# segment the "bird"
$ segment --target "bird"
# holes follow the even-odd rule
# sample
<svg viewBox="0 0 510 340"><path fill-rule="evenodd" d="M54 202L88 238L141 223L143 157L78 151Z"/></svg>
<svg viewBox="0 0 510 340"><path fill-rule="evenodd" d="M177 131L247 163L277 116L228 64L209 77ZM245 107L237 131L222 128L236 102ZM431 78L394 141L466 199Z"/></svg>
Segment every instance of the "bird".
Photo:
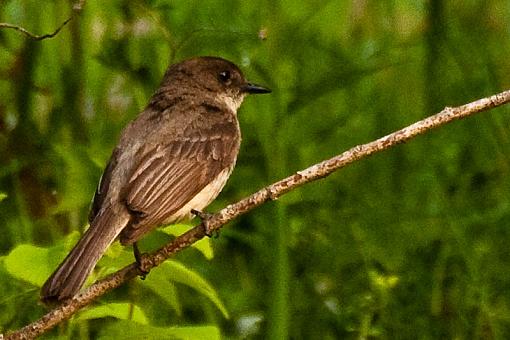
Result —
<svg viewBox="0 0 510 340"><path fill-rule="evenodd" d="M241 135L237 112L247 94L260 94L272 92L268 88L248 82L239 67L229 61L219 57L204 56L191 58L169 66L160 85L143 111L123 129L96 189L88 218L89 226L72 250L43 285L40 295L42 301L48 303L65 301L78 293L99 260L110 245L117 239L124 245L133 245L136 257L138 250L135 243L158 226L167 225L191 218L209 205L219 194L233 170L240 147Z"/></svg>

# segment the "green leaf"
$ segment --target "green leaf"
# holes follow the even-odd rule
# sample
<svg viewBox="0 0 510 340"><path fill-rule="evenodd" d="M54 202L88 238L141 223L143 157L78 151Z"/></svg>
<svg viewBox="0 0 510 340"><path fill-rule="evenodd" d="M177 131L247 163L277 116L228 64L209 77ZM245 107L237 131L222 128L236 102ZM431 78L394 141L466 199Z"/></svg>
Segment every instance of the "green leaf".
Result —
<svg viewBox="0 0 510 340"><path fill-rule="evenodd" d="M151 271L150 279L156 276L155 280L162 283L150 287L159 295L163 296L162 290L166 289L165 282L171 281L180 283L188 286L196 290L208 298L221 311L225 318L229 318L228 312L222 301L220 299L214 287L197 273L184 266L183 264L173 260L168 260L156 268Z"/></svg>
<svg viewBox="0 0 510 340"><path fill-rule="evenodd" d="M6 193L2 192L0 192L0 202L4 200L4 199L8 197L8 195Z"/></svg>
<svg viewBox="0 0 510 340"><path fill-rule="evenodd" d="M36 247L32 245L22 244L13 249L5 259L5 268L10 275L14 277L28 282L36 286L41 286L51 272L48 264L49 254L49 249L45 248Z"/></svg>
<svg viewBox="0 0 510 340"><path fill-rule="evenodd" d="M182 307L179 300L176 287L173 283L169 282L167 278L163 275L161 271L154 270L151 274L149 279L144 281L144 285L150 289L158 295L173 308L178 316L182 316Z"/></svg>
<svg viewBox="0 0 510 340"><path fill-rule="evenodd" d="M211 240L210 238L204 238L192 244L192 247L196 249L202 253L206 259L211 260L214 256ZM165 227L160 229L166 234L174 236L178 236L184 233L194 226L189 224L176 224Z"/></svg>
<svg viewBox="0 0 510 340"><path fill-rule="evenodd" d="M133 322L123 321L119 321L101 328L98 339L122 339L126 340L133 339L142 339L146 340L155 339L159 339L202 340L217 340L221 339L221 334L219 328L215 326L200 326L178 327L159 327L137 324Z"/></svg>
<svg viewBox="0 0 510 340"><path fill-rule="evenodd" d="M66 237L62 242L55 246L48 248L38 247L28 244L22 244L13 249L5 258L4 265L7 272L12 276L18 279L26 281L36 286L41 286L49 276L55 269L62 259L65 253L76 241L79 236L79 232L73 232Z"/></svg>
<svg viewBox="0 0 510 340"><path fill-rule="evenodd" d="M83 311L76 318L76 320L86 320L102 318L107 317L113 317L118 319L125 320L135 321L140 324L148 324L148 320L142 310L137 306L130 303L109 303L107 304L93 307Z"/></svg>

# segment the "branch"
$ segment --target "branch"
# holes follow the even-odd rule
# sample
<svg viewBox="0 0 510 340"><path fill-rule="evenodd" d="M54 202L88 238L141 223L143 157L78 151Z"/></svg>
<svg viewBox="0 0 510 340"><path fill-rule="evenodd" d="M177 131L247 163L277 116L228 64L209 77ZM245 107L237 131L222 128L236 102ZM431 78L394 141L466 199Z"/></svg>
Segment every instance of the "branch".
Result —
<svg viewBox="0 0 510 340"><path fill-rule="evenodd" d="M356 146L339 155L311 166L260 190L236 203L230 205L213 215L205 222L211 231L219 230L223 225L237 217L248 212L269 200L275 200L286 193L309 182L323 178L344 167L354 162L409 140L432 129L437 128L448 123L510 102L510 89L501 93L454 108L448 107L436 114L388 135L366 144ZM121 285L125 282L141 274L137 264L133 263L114 273L98 281L76 296L60 305L38 320L20 329L6 335L4 339L22 339L33 338L46 332L64 320L68 319L79 310L107 292ZM144 255L143 261L144 269L150 269L157 266L174 254L180 251L206 236L203 222L183 234L153 253Z"/></svg>
<svg viewBox="0 0 510 340"><path fill-rule="evenodd" d="M0 29L4 28L13 29L22 33L26 36L34 40L42 40L56 36L66 24L70 22L74 18L75 14L79 13L82 9L85 2L85 0L81 0L73 5L73 14L66 20L52 33L41 35L37 35L28 31L28 30L20 26L8 23L0 23Z"/></svg>

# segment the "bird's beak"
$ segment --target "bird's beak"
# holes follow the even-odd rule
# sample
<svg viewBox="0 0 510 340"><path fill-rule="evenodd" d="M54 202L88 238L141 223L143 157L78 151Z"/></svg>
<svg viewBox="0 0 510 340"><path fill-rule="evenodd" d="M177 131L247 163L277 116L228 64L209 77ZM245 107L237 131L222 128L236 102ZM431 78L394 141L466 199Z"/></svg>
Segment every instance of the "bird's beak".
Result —
<svg viewBox="0 0 510 340"><path fill-rule="evenodd" d="M271 90L262 86L250 83L246 83L248 84L243 85L241 89L244 92L251 94L260 94L269 93L272 91Z"/></svg>

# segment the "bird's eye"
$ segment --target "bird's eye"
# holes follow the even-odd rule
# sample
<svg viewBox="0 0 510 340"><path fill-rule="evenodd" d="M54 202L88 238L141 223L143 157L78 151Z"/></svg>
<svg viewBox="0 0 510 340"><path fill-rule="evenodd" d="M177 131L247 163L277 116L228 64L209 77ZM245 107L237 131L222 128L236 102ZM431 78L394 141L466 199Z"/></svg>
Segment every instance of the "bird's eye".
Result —
<svg viewBox="0 0 510 340"><path fill-rule="evenodd" d="M231 79L231 73L228 71L224 71L219 73L219 79L224 83L226 83L230 81Z"/></svg>

